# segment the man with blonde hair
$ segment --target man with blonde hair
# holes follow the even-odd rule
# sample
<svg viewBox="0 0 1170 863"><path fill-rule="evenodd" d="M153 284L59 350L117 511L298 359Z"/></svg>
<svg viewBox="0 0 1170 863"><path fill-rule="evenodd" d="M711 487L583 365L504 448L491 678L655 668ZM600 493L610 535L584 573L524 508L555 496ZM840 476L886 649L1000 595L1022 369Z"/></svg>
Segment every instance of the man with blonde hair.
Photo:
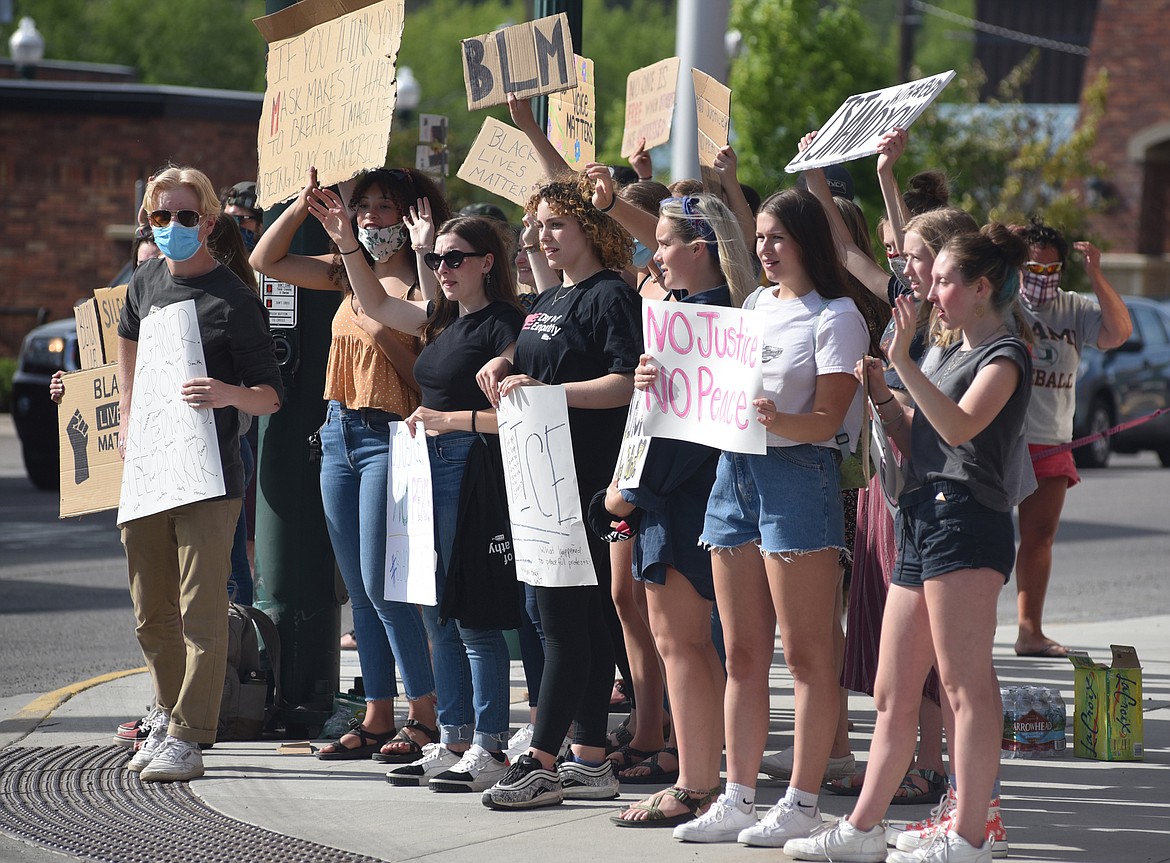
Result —
<svg viewBox="0 0 1170 863"><path fill-rule="evenodd" d="M180 398L193 409L213 409L226 494L125 522L121 527L137 624L136 633L154 685L156 706L149 737L127 765L145 781L186 781L204 774L200 744L214 744L225 672L227 649L227 586L233 537L244 491L239 446L237 409L256 416L270 414L280 407L283 390L265 314L257 297L230 269L216 262L205 245L221 206L211 183L202 171L172 166L151 178L142 203L163 258L143 262L131 278L119 326L120 412L119 438L123 456L133 403L134 378L140 323L148 314L176 302L194 301L206 363L206 375L183 382Z"/></svg>

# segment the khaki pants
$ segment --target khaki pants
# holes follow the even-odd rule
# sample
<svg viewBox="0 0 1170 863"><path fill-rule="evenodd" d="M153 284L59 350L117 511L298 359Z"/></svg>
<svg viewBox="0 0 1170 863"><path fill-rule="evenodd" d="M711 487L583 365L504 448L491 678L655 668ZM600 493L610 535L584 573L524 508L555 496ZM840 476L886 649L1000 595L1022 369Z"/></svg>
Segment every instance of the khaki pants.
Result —
<svg viewBox="0 0 1170 863"><path fill-rule="evenodd" d="M130 587L137 623L136 634L153 681L158 705L171 714L170 735L194 743L214 743L224 682L228 638L227 615L227 584L231 570L230 556L241 499L220 499L189 504L124 524L121 533L128 563Z"/></svg>

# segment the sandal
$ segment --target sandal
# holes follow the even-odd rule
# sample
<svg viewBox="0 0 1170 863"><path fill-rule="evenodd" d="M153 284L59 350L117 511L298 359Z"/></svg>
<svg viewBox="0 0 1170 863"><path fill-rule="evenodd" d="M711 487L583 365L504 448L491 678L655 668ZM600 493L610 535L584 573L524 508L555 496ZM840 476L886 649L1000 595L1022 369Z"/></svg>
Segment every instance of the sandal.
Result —
<svg viewBox="0 0 1170 863"><path fill-rule="evenodd" d="M384 741L386 745L393 743L408 743L407 749L393 752L384 752L384 746L372 754L372 761L389 764L410 764L422 757L423 746L406 733L407 729L414 728L426 735L429 743L439 743L440 735L438 730L427 726L415 719L408 719L391 739Z"/></svg>
<svg viewBox="0 0 1170 863"><path fill-rule="evenodd" d="M658 828L673 827L690 821L698 816L699 810L711 803L720 790L719 785L696 798L687 790L674 785L645 800L627 807L623 812L636 810L647 812L649 817L639 820L629 820L621 817L621 813L610 816L610 821L618 826L637 828ZM674 798L686 807L684 812L671 815L666 815L659 806L667 795Z"/></svg>
<svg viewBox="0 0 1170 863"><path fill-rule="evenodd" d="M606 747L607 755L627 745L633 740L634 734L629 728L629 716L624 721L607 734L606 743Z"/></svg>
<svg viewBox="0 0 1170 863"><path fill-rule="evenodd" d="M679 773L677 769L670 771L662 767L659 762L660 756L665 753L678 758L678 750L674 747L667 747L634 766L648 766L650 773L642 775L626 776L619 773L619 781L623 784L644 785L673 783L678 781Z"/></svg>
<svg viewBox="0 0 1170 863"><path fill-rule="evenodd" d="M618 773L657 756L658 751L645 751L634 748L630 743L626 743L607 755L607 759L612 763L614 772ZM619 756L616 760L609 756Z"/></svg>
<svg viewBox="0 0 1170 863"><path fill-rule="evenodd" d="M823 787L831 793L840 796L856 797L860 795L862 790L862 784L864 780L864 773L859 774L855 774L825 783Z"/></svg>
<svg viewBox="0 0 1170 863"><path fill-rule="evenodd" d="M931 769L913 769L908 772L904 778L891 801L895 805L902 805L933 804L938 803L947 789L947 781L946 777ZM925 781L927 786L924 790L914 782L915 778Z"/></svg>
<svg viewBox="0 0 1170 863"><path fill-rule="evenodd" d="M393 738L398 732L394 730L379 734L372 733L362 725L358 719L351 721L350 728L341 736L356 735L360 741L359 745L352 747L347 747L341 743L341 738L325 745L336 747L333 751L327 752L322 749L314 748L314 753L317 758L324 761L365 759L378 751L380 747Z"/></svg>

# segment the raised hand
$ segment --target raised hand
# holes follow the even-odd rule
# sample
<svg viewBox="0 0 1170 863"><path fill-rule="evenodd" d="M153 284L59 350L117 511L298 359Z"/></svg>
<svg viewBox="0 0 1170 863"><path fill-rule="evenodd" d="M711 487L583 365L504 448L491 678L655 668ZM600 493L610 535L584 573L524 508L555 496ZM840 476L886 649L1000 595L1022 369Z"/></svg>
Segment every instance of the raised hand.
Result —
<svg viewBox="0 0 1170 863"><path fill-rule="evenodd" d="M339 249L344 252L356 247L357 243L346 207L338 194L330 188L306 187L305 193L309 211L322 225Z"/></svg>
<svg viewBox="0 0 1170 863"><path fill-rule="evenodd" d="M432 215L429 199L425 197L419 197L415 205L410 207L408 213L403 216L403 222L409 233L412 248L418 251L429 251L433 249L436 231Z"/></svg>

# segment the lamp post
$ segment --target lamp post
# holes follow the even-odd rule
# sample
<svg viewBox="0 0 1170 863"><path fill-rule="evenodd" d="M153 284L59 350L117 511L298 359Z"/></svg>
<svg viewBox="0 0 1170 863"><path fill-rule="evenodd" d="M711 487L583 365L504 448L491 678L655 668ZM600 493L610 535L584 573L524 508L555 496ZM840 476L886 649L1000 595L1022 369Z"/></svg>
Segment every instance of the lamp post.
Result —
<svg viewBox="0 0 1170 863"><path fill-rule="evenodd" d="M417 109L421 101L421 87L411 68L404 65L397 70L398 93L396 106L405 114L410 114Z"/></svg>
<svg viewBox="0 0 1170 863"><path fill-rule="evenodd" d="M33 79L36 75L36 69L44 57L45 42L43 37L37 29L34 20L26 16L21 18L17 30L12 33L9 40L10 55L20 76L26 79Z"/></svg>

